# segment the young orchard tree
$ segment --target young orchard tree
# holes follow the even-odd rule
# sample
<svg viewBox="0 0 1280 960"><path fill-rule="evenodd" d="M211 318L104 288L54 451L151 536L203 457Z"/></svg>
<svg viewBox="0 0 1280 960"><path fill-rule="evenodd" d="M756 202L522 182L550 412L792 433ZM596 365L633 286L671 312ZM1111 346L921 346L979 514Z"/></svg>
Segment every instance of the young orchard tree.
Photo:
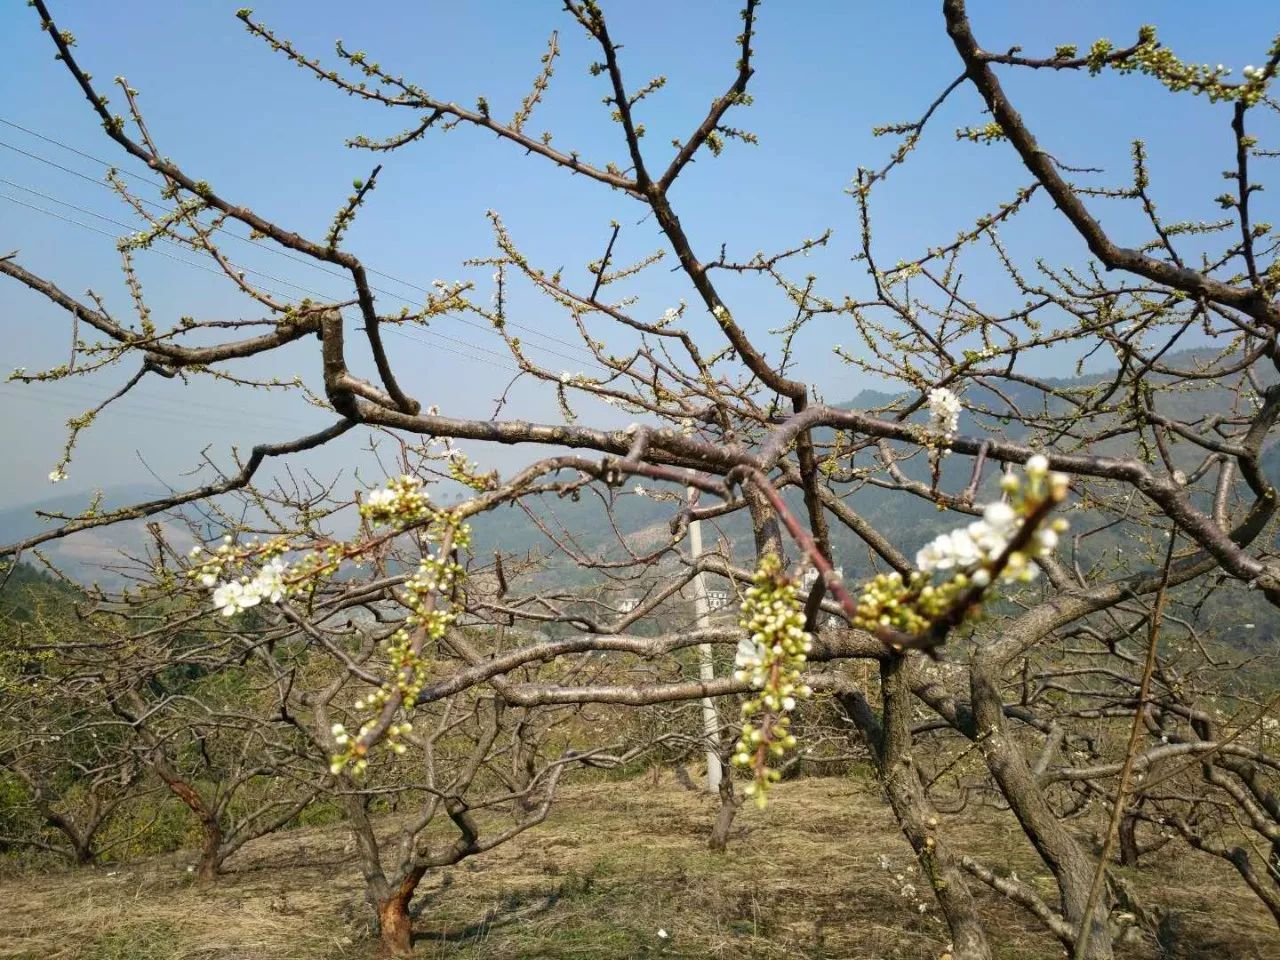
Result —
<svg viewBox="0 0 1280 960"><path fill-rule="evenodd" d="M85 597L27 569L8 570L3 617L0 621L0 776L5 798L0 844L59 853L78 865L91 864L135 838L119 828L122 809L150 791L143 778L147 769L133 756L128 738L119 734L95 684L83 682L65 652L111 649L94 624L77 617L76 603Z"/></svg>
<svg viewBox="0 0 1280 960"><path fill-rule="evenodd" d="M415 732L400 735L393 760L385 754L359 778L343 777L343 808L353 835L383 951L395 957L412 952L413 897L428 872L448 867L505 843L546 818L565 766L576 762L571 756L544 763L533 759L527 782L515 790L508 784L505 769L520 751L529 749L530 717L513 718L501 698L456 695L436 704L437 709L420 711ZM390 798L398 812L397 824L390 836L376 829L370 801ZM438 827L443 821L451 828L443 837Z"/></svg>
<svg viewBox="0 0 1280 960"><path fill-rule="evenodd" d="M233 372L316 342L300 382L285 371L271 386L307 392L333 412L328 429L266 446L188 489L118 511L86 513L7 548L11 554L78 531L168 511L245 488L272 465L358 430L443 447L449 475L475 494L446 509L425 500L425 477L409 471L361 499L369 523L430 543L416 572L378 587L403 597L374 672L309 626L314 615L288 620L375 692L332 737L334 776L362 776L404 742L411 713L483 685L502 709L590 703L633 706L745 694L735 758L760 804L795 739L789 717L813 689L835 691L874 754L893 811L936 895L957 958L991 957L991 937L970 889L979 882L1020 906L1077 959L1114 956L1107 860L1081 841L1038 759L1059 735L1021 701L1021 672L1082 625L1150 603L1216 579L1249 586L1261 612L1280 601L1280 568L1270 535L1277 499L1263 456L1280 410L1276 249L1256 177L1276 108L1269 96L1280 54L1274 43L1243 76L1183 62L1147 27L1127 47L1096 40L1083 56L1069 42L1035 56L984 50L961 0L944 0L938 26L953 41L959 74L914 121L878 128L902 142L883 165L858 171L851 196L858 273L820 278L795 269L802 255L833 242L830 232L734 260L726 246L706 249L682 225L674 190L755 137L734 123L750 104L759 4L747 0L724 91L671 147L646 140L643 116L665 81L628 82L624 52L597 2L566 0L565 19L599 51L590 66L618 132L617 158L597 163L526 130L560 60L554 36L529 93L508 121L482 96L468 108L339 43L333 65L297 47L246 10L239 13L251 35L337 91L407 119L401 134L350 141L393 162L436 133L477 134L478 149L510 149L512 162L548 164L616 197L619 212L585 271L545 265L493 214L494 251L469 261L495 280L443 282L413 311L380 307L366 264L343 245L354 216L375 198L379 165L338 207L326 236L313 238L221 192L192 159L171 159L162 132L149 130L123 77L119 114L85 70L44 0L32 0L42 28L114 144L164 180L169 209L159 215L113 179L144 225L119 245L138 323L114 316L100 300L77 298L21 256L0 261L0 272L62 308L93 340L77 341L77 356L133 371L119 397L150 375L253 379ZM1136 141L1128 178L1065 165L1013 103L1001 78L1014 71L1107 72L1208 102L1221 118L1229 176L1220 221L1170 220L1158 211L1146 146ZM598 589L511 589L495 559L492 584L462 587L465 528L507 505L596 495L612 511L627 484L656 485L673 498L667 534L639 549L628 541L606 556L557 540L570 562L607 578L643 578L659 585L630 611L599 609ZM950 242L905 254L884 251L874 230L879 186L900 176L947 108L990 117L960 131L960 149L1010 150L1026 176ZM490 419L461 417L409 375L383 334L419 328L446 312L489 324L503 338L521 378L552 391L564 415L555 423L512 418L503 399ZM1054 898L973 858L932 799L916 746L942 724L969 742L1058 889ZM319 543L284 524L266 545L235 542L192 569L224 614L313 594L346 565L368 560L383 534ZM265 322L192 318L158 327L133 269L136 256L161 238L206 255L263 314ZM292 302L252 284L220 253L218 229L231 224L351 280L346 300ZM800 375L796 352L818 326L847 325L837 355L895 389L876 410L828 405ZM645 632L645 621L701 573L728 580L740 600L741 624ZM579 337L582 374L542 366L517 334L529 321L511 306L516 290L541 296ZM1056 265L1004 239L1030 211L1080 243L1081 261ZM689 289L680 307L637 299L634 278L670 253ZM709 679L684 676L679 653L704 643L734 649L735 673ZM1060 355L1112 358L1108 373L1065 383L1043 377L1045 362ZM686 539L692 520L738 523L746 536L695 557ZM460 452L482 459L492 443L529 449L528 465L504 477ZM1158 655L1160 634L1116 637L1111 656L1124 664ZM491 651L479 642L499 624L556 633ZM736 318L745 305L776 304L775 332L762 336ZM657 676L592 671L600 656L652 660ZM1120 776L1104 842L1133 811L1127 774ZM662 252L619 263L623 224ZM1004 294L971 295L963 279L977 269L1005 278ZM1117 548L1107 532L1166 542L1167 555ZM1099 220L1101 206L1134 212L1120 241ZM1137 731L1150 711L1148 682L1126 703ZM802 594L786 555L821 572ZM861 684L847 660L873 662L880 682ZM428 669L441 650L457 665L437 682ZM71 364L18 379L47 382L71 375ZM909 537L883 523L893 516L920 520ZM627 411L634 423L616 429L600 405ZM1058 512L1066 506L1079 518L1069 545ZM957 527L925 542L939 511ZM714 325L716 343L693 334L695 317ZM1130 738L1121 764L1132 772L1139 740ZM931 710L937 725L914 725L915 709ZM857 563L859 588L836 573ZM71 464L74 432L54 476ZM1064 717L1077 737L1089 718Z"/></svg>
<svg viewBox="0 0 1280 960"><path fill-rule="evenodd" d="M74 664L93 696L110 710L115 734L124 738L136 764L149 772L189 812L199 826L200 854L195 870L198 881L211 883L222 873L227 860L248 842L273 832L295 819L319 794L326 777L324 757L316 754L287 718L273 672L263 669L248 638L205 616L174 617L175 607L138 604L116 606L99 616L112 622L113 651L129 650L128 658L119 663L113 656L85 658L61 649L59 658Z"/></svg>
<svg viewBox="0 0 1280 960"><path fill-rule="evenodd" d="M1130 867L1175 839L1227 862L1275 919L1280 920L1280 871L1278 865L1280 757L1277 753L1274 683L1255 687L1238 679L1251 674L1273 678L1276 664L1272 652L1243 657L1197 627L1193 619L1223 587L1207 583L1199 594L1158 595L1152 603L1132 601L1074 625L1057 657L1031 655L1024 660L1022 708L1047 737L1034 771L1042 782L1053 786L1064 814L1102 805L1110 825L1099 838L1103 853Z"/></svg>
<svg viewBox="0 0 1280 960"><path fill-rule="evenodd" d="M483 565L459 563L468 533L452 511L433 508L419 485L401 476L361 504L358 534L343 542L330 535L338 505L325 487L241 491L188 518L191 531L214 520L231 533L180 555L160 536L149 556L136 558L132 589L102 602L136 644L127 675L102 688L161 780L200 818L204 833L200 876L209 877L243 844L283 825L319 796L340 808L350 829L383 954L401 956L412 950L415 893L428 874L505 843L546 818L564 771L581 766L610 767L627 763L666 740L661 736L619 742L602 718L576 706L510 706L496 691L493 665L514 681L558 676L555 666L521 665L526 651L505 634L467 616L462 591L481 590L494 577ZM505 565L502 577L523 578L519 562ZM394 813L390 831L375 818ZM374 736L390 749L370 750ZM208 615L211 594L218 612Z"/></svg>
<svg viewBox="0 0 1280 960"><path fill-rule="evenodd" d="M77 865L91 864L132 840L136 834L113 833L111 828L124 807L149 792L142 783L147 767L139 763L101 706L84 687L65 689L62 679L37 668L0 680L0 772L5 782L5 807L0 834L0 845L16 848L24 847L58 853Z"/></svg>

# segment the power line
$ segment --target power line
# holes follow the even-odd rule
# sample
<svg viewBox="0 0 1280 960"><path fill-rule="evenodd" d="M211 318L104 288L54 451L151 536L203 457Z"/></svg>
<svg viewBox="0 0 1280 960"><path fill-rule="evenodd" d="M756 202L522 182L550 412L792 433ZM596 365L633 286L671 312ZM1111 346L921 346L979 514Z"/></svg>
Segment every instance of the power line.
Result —
<svg viewBox="0 0 1280 960"><path fill-rule="evenodd" d="M114 225L130 233L136 232L132 225L109 216L0 177L1 183L76 211L82 214L94 217ZM304 293L330 300L324 294L292 281L252 268L248 267L227 259L226 263L240 271L264 277L275 283L280 283L294 287ZM191 249L188 245L166 235L161 235L160 238L183 249ZM214 270L212 272L225 276L222 271Z"/></svg>
<svg viewBox="0 0 1280 960"><path fill-rule="evenodd" d="M65 380L27 384L26 390L15 386L22 396L35 400L46 397L67 403L82 404L91 407L101 403L105 396L96 393L83 382L69 383ZM221 403L207 403L184 397L181 402L182 408L194 407L212 411L216 414L275 421L285 425L308 428L312 425L294 417L278 413L251 411ZM123 405L133 405L156 413L171 414L174 409L172 405L166 405L160 398L136 395L132 391L112 402L110 406Z"/></svg>
<svg viewBox="0 0 1280 960"><path fill-rule="evenodd" d="M241 241L333 276L346 280L344 275L310 259L297 256L271 246L264 246L252 238L240 235L223 226L215 229ZM592 365L605 369L589 350L571 342L515 321L508 321L509 326L578 352ZM110 163L46 135L37 132L0 116L1 123L111 169L119 169ZM0 145L29 158L53 167L104 189L111 189L108 184L42 156L22 149L1 140ZM429 288L373 268L366 267L366 272L392 281L424 294L433 293ZM159 190L163 190L163 183L123 170L126 174ZM450 318L492 333L491 328L454 314L446 314ZM529 345L575 363L584 361L535 344ZM372 290L408 303L413 303L401 295L371 285ZM173 210L152 201L140 201L169 215Z"/></svg>
<svg viewBox="0 0 1280 960"><path fill-rule="evenodd" d="M4 178L0 178L0 182L12 187L42 198L48 201L67 207L85 215L94 217L114 225L128 232L134 232L133 226L109 216L61 199L30 187L10 181ZM284 278L280 278L256 269L246 267L227 259L228 264L242 271L264 277L274 282L286 284L322 300L333 299L321 292ZM448 318L488 333L493 333L491 328L470 319L449 313ZM534 349L577 363L582 362L577 358L571 357L554 349L534 343L529 345ZM302 258L288 256L288 258L297 262L313 266L325 273L346 280L341 274L331 271ZM407 304L413 304L408 299L375 286L370 288L391 297L398 299ZM191 261L190 265L198 267L219 276L225 276L224 272ZM190 249L186 245L170 237L163 235L159 238L182 249ZM291 295L262 284L257 284L264 289L279 296L289 298ZM51 212L30 204L23 204L44 213L57 216ZM81 174L68 170L96 185L101 185L96 181ZM143 203L165 210L161 205L151 203L144 200ZM107 231L95 230L103 235L114 236ZM229 234L235 238L253 242L234 234ZM80 226L88 226L74 221L66 220ZM10 146L0 140L0 146ZM273 249L260 247L256 244L252 244L259 249ZM68 169L56 164L61 169ZM274 251L284 255L282 251ZM22 201L13 200L21 204ZM465 341L455 341L461 343Z"/></svg>
<svg viewBox="0 0 1280 960"><path fill-rule="evenodd" d="M448 350L459 355L461 351L453 350L441 344L433 344L422 339L418 334L424 334L432 336L475 349L499 358L505 360L504 355L486 348L470 345L461 340L430 330L402 329L391 325L388 329L399 336L430 346ZM500 369L514 373L522 372L516 367L504 362L481 360L477 357L471 357L479 362L483 362Z"/></svg>
<svg viewBox="0 0 1280 960"><path fill-rule="evenodd" d="M41 213L72 225L112 239L118 239L116 234L98 227L70 218L58 213L6 194L0 194L0 198ZM162 250L153 249L152 252L179 263L225 278L224 272L200 263L175 256ZM264 289L284 297L289 297L284 293L264 286ZM81 211L90 215L100 216L89 211Z"/></svg>
<svg viewBox="0 0 1280 960"><path fill-rule="evenodd" d="M194 423L203 425L228 429L242 428L256 419L263 419L252 413L243 413L243 419L213 416L202 412L184 411L188 404L183 404L184 412L178 413L171 408L167 411L149 407L139 407L136 401L131 401L126 397L116 401L107 407L108 411L120 404L122 412L132 419L140 419L172 426L190 426ZM84 408L82 403L67 397L48 396L43 398L28 392L0 387L0 396L16 400L26 400L34 403L48 405L59 405L67 409L79 410ZM265 426L285 426L279 423L269 423ZM308 426L298 425L298 429L312 429Z"/></svg>
<svg viewBox="0 0 1280 960"><path fill-rule="evenodd" d="M348 276L314 261L277 248L264 246L251 238L236 233L223 226L213 228L217 232L224 233L233 238L249 244L256 249L270 252L296 263L308 266L345 282L351 281ZM39 155L30 152L0 140L0 146L80 179L96 187L111 190L110 186L98 179ZM139 202L148 207L154 208L164 214L171 214L173 210L159 203L138 197ZM138 178L160 189L161 185L146 178ZM95 159L70 147L64 147L83 156ZM9 123L1 118L0 122ZM98 159L99 163L107 163ZM27 132L25 128L17 127ZM41 135L32 133L35 137ZM40 137L46 140L50 138Z"/></svg>
<svg viewBox="0 0 1280 960"><path fill-rule="evenodd" d="M74 226L115 239L115 235L110 232L14 197L0 193L0 198L33 210ZM162 250L152 249L154 253L179 263L225 278L224 272L197 262L174 256ZM434 347L477 363L496 365L491 362L464 352L439 344L428 344ZM417 331L423 335L447 339L466 346L465 342L430 330ZM92 216L103 216L73 205L62 202L66 205ZM261 285L265 289L282 297L289 298L289 294ZM516 368L503 365L502 369L513 372ZM409 335L391 326L392 330L406 336ZM493 351L485 350L485 352L500 356ZM303 287L298 287L305 292L312 292ZM324 299L322 294L314 293L314 295ZM486 349L470 345L475 349Z"/></svg>
<svg viewBox="0 0 1280 960"><path fill-rule="evenodd" d="M0 117L0 123L22 132L104 166L111 167L115 165L78 149L72 146L37 132L10 120ZM163 186L160 182L127 170L122 169L121 171L132 178L159 188Z"/></svg>

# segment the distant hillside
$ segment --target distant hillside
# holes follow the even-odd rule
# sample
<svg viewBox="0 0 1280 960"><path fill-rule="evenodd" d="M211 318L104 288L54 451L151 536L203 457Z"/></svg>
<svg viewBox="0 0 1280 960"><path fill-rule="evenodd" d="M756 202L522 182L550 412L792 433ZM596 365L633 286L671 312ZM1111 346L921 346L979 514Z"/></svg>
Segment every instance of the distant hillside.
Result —
<svg viewBox="0 0 1280 960"><path fill-rule="evenodd" d="M119 566L121 552L140 553L150 540L144 519L81 532L70 537L46 542L37 548L53 564L69 576L83 583L98 582L104 585L118 585L122 578L113 568ZM90 493L56 495L27 505L0 510L0 543L12 543L58 526L60 521L48 515L78 516L88 508L93 498ZM135 484L104 489L100 510L106 511L164 495L167 491L152 485ZM174 534L181 534L177 527L172 527Z"/></svg>
<svg viewBox="0 0 1280 960"><path fill-rule="evenodd" d="M520 506L507 506L474 521L473 553L487 561L495 551L548 558L535 582L565 586L601 580L601 575L558 553L549 532L577 555L621 560L626 552L617 542L620 533L635 554L647 553L660 543L680 504L653 494L662 485L631 481L612 493L612 521L599 494L584 490L578 499L543 497L526 502L537 523ZM958 522L954 514L939 513L927 500L871 486L847 494L846 503L910 555L942 529ZM44 545L42 552L75 579L113 584L120 578L110 570L120 550L141 551L148 538L144 521L86 532ZM1230 586L1203 605L1198 614L1235 647L1265 647L1280 630L1280 622L1268 605L1253 594ZM76 514L88 504L86 495L65 495L0 512L0 541L9 542L45 529L51 522L35 515L36 511ZM1232 399L1227 386L1207 385L1192 392L1160 392L1156 401L1166 413L1190 419L1225 409ZM1132 553L1134 531L1116 527L1083 541L1080 556L1063 555L1089 569ZM868 548L852 533L837 523L832 530L834 556L850 578L862 578L872 569ZM735 556L744 562L750 555L751 536L748 519L741 515L707 524L703 534L709 550L723 538L733 546ZM1016 382L1001 385L1002 396L1028 410L1064 413L1067 402ZM1024 433L1019 423L995 423L990 415L977 418L967 410L961 419L961 432L980 434L994 428L1017 440ZM954 456L943 461L942 488L959 492L969 481L970 461ZM162 490L139 485L109 489L103 499L106 508L157 496ZM894 406L899 396L866 390L842 406L853 409L882 409ZM971 385L964 396L968 407L998 409L1006 402L989 390ZM1107 374L1045 381L1050 387L1077 388L1107 381ZM1272 446L1264 454L1264 470L1280 482L1280 446ZM905 472L914 479L928 479L926 460L918 455L902 465ZM1093 451L1127 456L1126 440L1113 440ZM1208 356L1190 350L1166 360L1190 365ZM1083 532L1094 522L1088 514L1072 512L1073 528ZM793 490L787 498L797 515L804 515L801 499ZM872 465L871 454L859 454L858 465ZM637 495L636 486L644 487L649 495Z"/></svg>
<svg viewBox="0 0 1280 960"><path fill-rule="evenodd" d="M10 571L7 564L0 566L0 621L19 624L33 622L41 612L52 610L64 610L80 596L75 588L45 571L26 563L20 563Z"/></svg>
<svg viewBox="0 0 1280 960"><path fill-rule="evenodd" d="M0 510L0 542L8 543L39 533L56 525L56 521L44 518L38 513L75 515L83 511L93 498L91 493L66 493L56 492L47 497L25 504ZM102 507L107 510L163 495L163 489L151 484L132 484L109 488L103 491Z"/></svg>

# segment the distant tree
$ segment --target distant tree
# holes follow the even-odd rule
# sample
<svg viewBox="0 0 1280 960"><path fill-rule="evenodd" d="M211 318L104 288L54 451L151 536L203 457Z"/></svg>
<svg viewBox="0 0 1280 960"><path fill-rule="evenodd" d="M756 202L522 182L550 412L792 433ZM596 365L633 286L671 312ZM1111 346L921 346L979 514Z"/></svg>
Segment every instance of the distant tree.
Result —
<svg viewBox="0 0 1280 960"><path fill-rule="evenodd" d="M11 570L0 598L0 775L4 799L0 825L0 845L60 852L77 865L89 864L132 838L125 836L104 839L121 808L146 793L145 769L130 752L128 738L120 736L97 686L78 681L74 665L75 649L97 649L102 640L83 628L75 607L85 596L30 566L21 563Z"/></svg>
<svg viewBox="0 0 1280 960"><path fill-rule="evenodd" d="M89 865L135 837L129 834L104 837L122 808L146 793L143 781L146 772L107 721L100 705L88 704L77 695L60 696L55 684L34 677L20 685L6 685L0 699L0 778L4 793L3 814L0 818L0 847L37 849L60 853L76 865Z"/></svg>

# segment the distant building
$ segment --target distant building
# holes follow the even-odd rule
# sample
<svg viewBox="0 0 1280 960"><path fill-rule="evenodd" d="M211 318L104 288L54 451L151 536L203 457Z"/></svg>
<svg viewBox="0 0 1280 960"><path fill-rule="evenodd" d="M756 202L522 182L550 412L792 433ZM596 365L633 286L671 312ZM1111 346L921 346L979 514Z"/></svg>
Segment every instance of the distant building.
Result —
<svg viewBox="0 0 1280 960"><path fill-rule="evenodd" d="M730 599L730 594L728 590L707 590L707 596L708 610L715 611L728 606Z"/></svg>
<svg viewBox="0 0 1280 960"><path fill-rule="evenodd" d="M638 598L624 598L619 601L618 612L625 614L632 612L638 607L640 602Z"/></svg>
<svg viewBox="0 0 1280 960"><path fill-rule="evenodd" d="M819 572L815 566L806 566L802 571L800 577L800 584L803 591L806 592L810 591L819 577ZM835 572L838 577L843 577L843 566L839 566L835 568Z"/></svg>

